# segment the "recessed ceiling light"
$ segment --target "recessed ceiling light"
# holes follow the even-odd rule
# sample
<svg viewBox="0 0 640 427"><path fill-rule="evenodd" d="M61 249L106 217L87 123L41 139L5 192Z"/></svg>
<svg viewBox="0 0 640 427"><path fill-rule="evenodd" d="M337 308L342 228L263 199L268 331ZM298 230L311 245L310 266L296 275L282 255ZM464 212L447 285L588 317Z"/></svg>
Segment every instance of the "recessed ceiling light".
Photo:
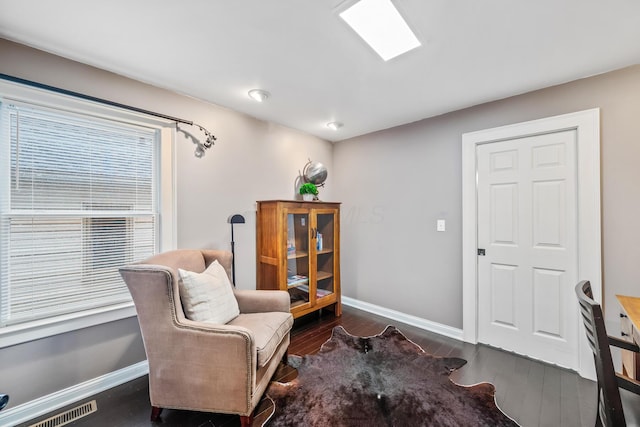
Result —
<svg viewBox="0 0 640 427"><path fill-rule="evenodd" d="M253 89L248 92L248 96L252 99L258 102L262 102L266 100L270 95L267 91L260 89Z"/></svg>
<svg viewBox="0 0 640 427"><path fill-rule="evenodd" d="M386 61L422 45L390 0L361 0L341 13L340 17L362 38Z"/></svg>
<svg viewBox="0 0 640 427"><path fill-rule="evenodd" d="M343 127L343 123L339 122L328 122L326 126L334 131L336 131L342 127Z"/></svg>

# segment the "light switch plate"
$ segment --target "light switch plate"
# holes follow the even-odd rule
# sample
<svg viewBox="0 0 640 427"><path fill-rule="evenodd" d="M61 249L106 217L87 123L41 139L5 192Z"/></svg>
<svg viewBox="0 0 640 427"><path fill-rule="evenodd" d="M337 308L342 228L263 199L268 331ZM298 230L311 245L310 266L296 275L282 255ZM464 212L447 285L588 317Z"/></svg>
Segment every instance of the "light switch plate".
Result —
<svg viewBox="0 0 640 427"><path fill-rule="evenodd" d="M439 232L443 232L446 231L446 223L444 219L438 219L437 222L437 226L436 230Z"/></svg>

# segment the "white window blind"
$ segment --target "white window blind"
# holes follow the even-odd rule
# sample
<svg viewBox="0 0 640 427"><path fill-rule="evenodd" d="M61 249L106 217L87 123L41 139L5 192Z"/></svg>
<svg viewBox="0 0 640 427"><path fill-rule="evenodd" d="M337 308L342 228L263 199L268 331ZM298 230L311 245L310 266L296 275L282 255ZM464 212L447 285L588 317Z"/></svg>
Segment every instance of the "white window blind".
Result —
<svg viewBox="0 0 640 427"><path fill-rule="evenodd" d="M7 101L0 106L0 327L23 323L130 301L130 295L118 272L122 265L145 258L156 252L158 237L157 168L158 130L147 127Z"/></svg>

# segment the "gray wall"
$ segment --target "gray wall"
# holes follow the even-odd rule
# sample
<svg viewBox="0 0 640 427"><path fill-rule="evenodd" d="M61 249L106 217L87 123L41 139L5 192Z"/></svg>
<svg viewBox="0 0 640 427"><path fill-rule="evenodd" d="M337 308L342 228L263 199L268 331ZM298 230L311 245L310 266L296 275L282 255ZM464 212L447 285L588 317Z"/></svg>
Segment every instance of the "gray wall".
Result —
<svg viewBox="0 0 640 427"><path fill-rule="evenodd" d="M217 143L201 160L194 157L194 145L180 134L176 143L177 205L177 247L230 249L230 226L227 222L228 216L238 213L245 215L247 223L234 226L238 288L255 289L255 200L276 198L293 199L296 176L309 159L323 162L332 170L332 143L275 124L263 122L218 106L212 105L4 40L0 38L0 73L6 74L194 121L211 130L219 138ZM136 319L131 318L108 324L67 333L7 348L0 348L0 393L10 393L10 405L14 406L130 365L145 359L144 351ZM323 200L331 200L331 176L325 189L320 192ZM195 135L202 135L195 129L185 125L181 127Z"/></svg>
<svg viewBox="0 0 640 427"><path fill-rule="evenodd" d="M309 157L327 164L331 175L321 198L342 201L342 274L344 295L455 327L462 327L461 241L461 133L591 108L601 107L604 286L607 317L611 319L618 313L614 293L639 294L640 264L634 244L640 239L640 225L634 220L640 216L640 169L637 165L640 154L640 67L635 67L483 105L331 145L325 141L274 124L262 122L234 112L0 39L0 72L192 120L212 130L220 141L201 161L193 156L193 144L182 139L177 142L177 247L229 248L230 226L225 222L230 214L243 213L248 224L235 226L239 288L255 287L255 199L292 198L295 177ZM135 319L128 319L7 348L0 349L0 392L10 392L13 406L144 360L144 352ZM447 232L435 233L435 219L447 219Z"/></svg>
<svg viewBox="0 0 640 427"><path fill-rule="evenodd" d="M618 310L615 294L640 295L640 259L637 244L640 238L640 166L640 65L490 103L340 142L334 146L335 198L344 201L345 223L342 232L342 262L343 294L361 300L455 327L462 328L461 191L461 137L462 133L598 107L601 111L603 293L607 320L615 324ZM439 234L435 229L437 217L447 219L447 231Z"/></svg>

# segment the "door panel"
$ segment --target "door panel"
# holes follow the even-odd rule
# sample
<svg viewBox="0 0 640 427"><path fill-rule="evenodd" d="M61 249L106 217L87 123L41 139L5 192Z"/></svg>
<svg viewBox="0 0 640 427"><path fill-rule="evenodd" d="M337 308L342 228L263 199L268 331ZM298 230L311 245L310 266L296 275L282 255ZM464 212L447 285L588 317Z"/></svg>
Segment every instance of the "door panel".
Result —
<svg viewBox="0 0 640 427"><path fill-rule="evenodd" d="M311 268L310 261L310 239L309 230L311 218L306 210L286 209L282 210L285 216L287 225L285 230L286 240L286 259L287 289L290 296L291 307L301 309L310 307L312 301L309 292L309 284Z"/></svg>
<svg viewBox="0 0 640 427"><path fill-rule="evenodd" d="M563 339L565 334L562 324L563 281L562 277L565 273L561 271L534 268L533 279L534 298L533 305L534 309L533 318L533 332L538 335L545 335L551 337Z"/></svg>
<svg viewBox="0 0 640 427"><path fill-rule="evenodd" d="M492 312L491 321L496 324L513 328L517 328L514 309L516 306L514 299L516 294L516 266L493 264L491 276L491 308Z"/></svg>
<svg viewBox="0 0 640 427"><path fill-rule="evenodd" d="M573 284L577 282L577 231L575 130L553 133L486 144L477 146L478 246L486 250L486 256L478 256L478 340L482 342L563 366L576 368L578 359L577 349L578 327L575 306L572 299Z"/></svg>
<svg viewBox="0 0 640 427"><path fill-rule="evenodd" d="M533 182L533 205L534 209L533 222L533 244L537 247L555 247L562 248L566 247L566 238L563 227L566 214L564 209L565 201L564 181L543 181L543 182Z"/></svg>
<svg viewBox="0 0 640 427"><path fill-rule="evenodd" d="M491 236L493 244L512 245L517 245L518 223L518 189L517 184L509 183L491 186L491 199L492 208L491 225L492 229Z"/></svg>

